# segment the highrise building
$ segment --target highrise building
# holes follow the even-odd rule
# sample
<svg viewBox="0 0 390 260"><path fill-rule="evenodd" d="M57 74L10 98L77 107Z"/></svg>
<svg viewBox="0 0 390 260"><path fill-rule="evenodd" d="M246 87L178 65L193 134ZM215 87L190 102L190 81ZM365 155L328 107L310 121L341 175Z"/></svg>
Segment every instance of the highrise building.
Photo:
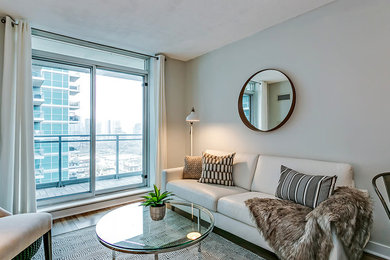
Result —
<svg viewBox="0 0 390 260"><path fill-rule="evenodd" d="M62 136L70 134L79 128L80 118L78 112L80 108L80 100L77 98L80 91L80 86L78 82L80 77L77 72L61 69L33 65L32 70L34 117L34 132L36 137L35 148L35 166L36 180L37 184L54 183L59 182L59 171L62 175L62 180L68 180L74 177L72 173L72 169L78 166L77 160L70 158L69 149L74 155L77 149L70 142L62 142ZM45 142L39 142L40 135Z"/></svg>

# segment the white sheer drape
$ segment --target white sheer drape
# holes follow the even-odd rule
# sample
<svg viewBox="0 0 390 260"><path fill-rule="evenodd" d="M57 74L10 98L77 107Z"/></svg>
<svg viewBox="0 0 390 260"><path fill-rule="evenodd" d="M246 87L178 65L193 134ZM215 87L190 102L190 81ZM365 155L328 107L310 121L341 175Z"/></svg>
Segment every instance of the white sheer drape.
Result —
<svg viewBox="0 0 390 260"><path fill-rule="evenodd" d="M0 206L14 214L30 212L36 212L34 164L33 117L33 101L32 86L31 63L31 29L28 23L20 20L18 24L13 26L12 21L9 17L6 17L4 43L4 50L3 77L0 92L0 202Z"/></svg>
<svg viewBox="0 0 390 260"><path fill-rule="evenodd" d="M161 182L161 171L167 168L167 137L166 114L165 82L165 55L158 55L158 59L151 58L151 77L152 81L150 87L150 106L151 110L150 125L150 168L151 182L153 182L160 188Z"/></svg>

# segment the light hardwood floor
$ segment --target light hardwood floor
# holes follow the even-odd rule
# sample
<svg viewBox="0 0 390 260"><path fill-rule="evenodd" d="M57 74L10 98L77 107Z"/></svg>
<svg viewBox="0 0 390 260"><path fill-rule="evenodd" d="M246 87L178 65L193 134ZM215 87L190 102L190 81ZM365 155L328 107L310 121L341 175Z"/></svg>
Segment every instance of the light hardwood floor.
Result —
<svg viewBox="0 0 390 260"><path fill-rule="evenodd" d="M99 219L104 215L110 211L116 208L123 206L122 204L121 206L117 206L89 212L72 216L54 220L52 231L53 236L73 231L87 227L96 225ZM385 259L366 253L364 253L362 260L385 260Z"/></svg>

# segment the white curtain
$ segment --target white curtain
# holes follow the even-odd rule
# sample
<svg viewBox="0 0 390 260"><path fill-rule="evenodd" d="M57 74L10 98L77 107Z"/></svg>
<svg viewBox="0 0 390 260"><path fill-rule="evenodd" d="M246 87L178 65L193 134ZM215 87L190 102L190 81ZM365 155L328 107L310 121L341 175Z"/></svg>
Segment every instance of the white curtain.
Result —
<svg viewBox="0 0 390 260"><path fill-rule="evenodd" d="M36 211L34 163L33 122L33 100L32 85L31 62L31 30L29 24L24 21L19 21L18 25L13 25L13 21L10 17L6 17L4 41L4 49L3 76L2 83L0 87L0 196L0 207L1 207L15 214Z"/></svg>
<svg viewBox="0 0 390 260"><path fill-rule="evenodd" d="M158 59L152 58L151 61L151 77L152 81L150 87L150 106L151 110L150 135L150 165L151 163L150 171L151 183L155 183L159 188L161 185L161 171L167 168L167 136L166 113L165 83L165 55L157 55Z"/></svg>

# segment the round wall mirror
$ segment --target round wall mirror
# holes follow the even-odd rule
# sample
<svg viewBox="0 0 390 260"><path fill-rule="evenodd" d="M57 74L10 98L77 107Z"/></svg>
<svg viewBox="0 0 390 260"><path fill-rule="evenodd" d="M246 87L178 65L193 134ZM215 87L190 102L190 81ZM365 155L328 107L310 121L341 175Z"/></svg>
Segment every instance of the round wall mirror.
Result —
<svg viewBox="0 0 390 260"><path fill-rule="evenodd" d="M290 79L281 71L274 69L266 69L258 72L251 76L245 83L241 90L238 101L238 108L241 119L246 126L253 130L267 132L277 129L287 122L293 111L294 110L296 98L295 89Z"/></svg>

